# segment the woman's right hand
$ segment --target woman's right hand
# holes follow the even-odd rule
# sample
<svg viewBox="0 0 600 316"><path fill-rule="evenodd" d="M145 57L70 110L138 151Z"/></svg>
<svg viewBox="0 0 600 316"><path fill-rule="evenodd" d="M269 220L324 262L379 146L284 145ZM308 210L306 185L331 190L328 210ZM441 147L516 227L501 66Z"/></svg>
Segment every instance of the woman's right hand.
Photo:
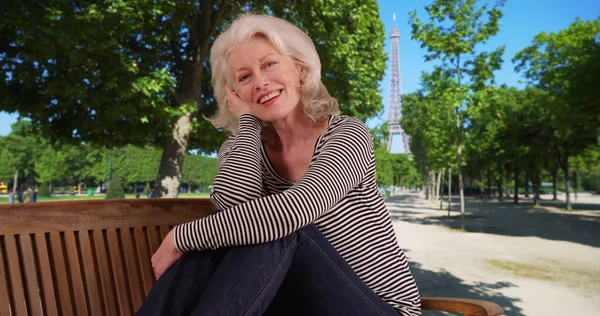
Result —
<svg viewBox="0 0 600 316"><path fill-rule="evenodd" d="M229 85L225 87L227 94L228 100L228 105L230 110L234 117L238 119L243 114L252 114L251 109L251 105L246 102L239 97Z"/></svg>

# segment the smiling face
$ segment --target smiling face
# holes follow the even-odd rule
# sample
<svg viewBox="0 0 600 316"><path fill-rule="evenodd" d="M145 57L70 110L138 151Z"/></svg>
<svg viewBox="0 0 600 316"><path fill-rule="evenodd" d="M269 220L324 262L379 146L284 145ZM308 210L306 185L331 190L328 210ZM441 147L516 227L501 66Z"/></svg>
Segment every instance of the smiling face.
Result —
<svg viewBox="0 0 600 316"><path fill-rule="evenodd" d="M299 108L301 92L300 81L303 72L299 66L292 65L288 59L274 48L266 38L258 36L253 38L242 44L235 46L228 55L228 60L230 75L236 94L243 100L252 105L252 113L263 121L274 122L285 118Z"/></svg>

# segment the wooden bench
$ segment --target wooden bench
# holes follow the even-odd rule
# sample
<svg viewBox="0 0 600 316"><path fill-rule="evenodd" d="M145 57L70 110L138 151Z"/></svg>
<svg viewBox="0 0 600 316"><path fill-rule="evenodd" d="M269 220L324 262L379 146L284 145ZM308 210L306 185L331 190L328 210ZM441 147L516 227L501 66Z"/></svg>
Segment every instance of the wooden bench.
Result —
<svg viewBox="0 0 600 316"><path fill-rule="evenodd" d="M174 225L209 215L214 209L209 199L132 199L128 200L102 200L36 203L13 205L0 205L0 315L132 315L141 304L155 280L150 259L164 237ZM455 312L467 315L502 315L502 309L494 303L474 300L443 298L422 298L423 309Z"/></svg>

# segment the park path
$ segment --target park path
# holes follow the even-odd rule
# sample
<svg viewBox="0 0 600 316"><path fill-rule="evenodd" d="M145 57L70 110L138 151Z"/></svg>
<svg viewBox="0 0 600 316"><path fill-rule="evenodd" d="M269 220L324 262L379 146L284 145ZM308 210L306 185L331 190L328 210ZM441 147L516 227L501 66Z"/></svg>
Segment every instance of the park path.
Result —
<svg viewBox="0 0 600 316"><path fill-rule="evenodd" d="M423 296L446 296L463 297L493 301L503 307L506 315L600 315L600 216L588 212L584 215L535 209L527 205L516 206L507 202L502 203L469 199L466 207L467 215L465 231L455 230L461 225L457 217L446 217L447 212L436 210L439 206L425 200L415 193L388 197L387 203L399 242L411 262L411 269Z"/></svg>

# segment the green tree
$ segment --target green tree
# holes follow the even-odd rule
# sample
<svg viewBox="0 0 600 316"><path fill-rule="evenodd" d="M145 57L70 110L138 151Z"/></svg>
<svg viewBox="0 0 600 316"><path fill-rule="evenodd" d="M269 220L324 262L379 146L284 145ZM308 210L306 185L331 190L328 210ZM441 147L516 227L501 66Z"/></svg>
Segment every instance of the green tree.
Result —
<svg viewBox="0 0 600 316"><path fill-rule="evenodd" d="M385 123L370 130L373 140L374 152L376 163L376 182L380 185L387 185L385 186L393 185L394 180L393 173L393 163L391 155L387 149L389 136L389 132L387 123Z"/></svg>
<svg viewBox="0 0 600 316"><path fill-rule="evenodd" d="M137 193L136 184L139 182L149 182L153 180L160 161L161 153L158 149L148 146L142 148L131 145L127 145L127 146L113 150L112 153L112 167L111 171L119 174L124 183L129 184L134 184L134 193Z"/></svg>
<svg viewBox="0 0 600 316"><path fill-rule="evenodd" d="M38 195L42 197L47 197L51 196L50 190L49 187L48 182L44 181L40 184Z"/></svg>
<svg viewBox="0 0 600 316"><path fill-rule="evenodd" d="M188 193L191 193L192 188L192 184L200 184L201 180L202 172L204 172L202 165L202 157L197 155L190 155L188 154L185 159L183 171L182 176L182 182L188 184Z"/></svg>
<svg viewBox="0 0 600 316"><path fill-rule="evenodd" d="M40 144L36 137L32 136L30 122L25 120L19 120L11 126L11 133L7 136L1 138L0 144L2 149L0 149L0 156L5 159L2 163L3 165L0 169L0 176L8 182L13 181L13 190L18 191L21 181L33 185L36 177L35 168L35 162L39 159L41 150Z"/></svg>
<svg viewBox="0 0 600 316"><path fill-rule="evenodd" d="M86 143L113 148L131 144L141 146L149 144L163 148L154 191L155 196L176 197L181 180L184 158L189 149L199 149L203 152L214 152L226 136L212 127L202 116L212 114L216 107L210 84L209 52L216 34L236 16L247 11L264 12L287 18L303 28L313 38L322 59L324 81L333 96L338 98L343 112L365 119L382 108L377 83L382 79L385 66L383 43L385 38L376 0L323 1L319 0L293 1L255 0L157 1L143 0L75 3L64 1L22 3L15 0L8 0L0 4L0 18L4 27L0 43L0 75L7 79L0 82L0 110L15 112L32 120L33 126L52 142L58 139L76 144Z"/></svg>
<svg viewBox="0 0 600 316"><path fill-rule="evenodd" d="M600 137L597 143L593 146L588 147L581 156L582 162L583 160L584 170L583 174L584 180L584 189L586 186L589 190L594 189L596 193L600 193Z"/></svg>
<svg viewBox="0 0 600 316"><path fill-rule="evenodd" d="M109 183L107 192L106 197L106 199L121 199L125 198L125 194L123 184L118 174L111 175L111 179Z"/></svg>
<svg viewBox="0 0 600 316"><path fill-rule="evenodd" d="M472 94L483 89L493 78L493 71L499 69L502 62L503 46L491 52L483 51L477 51L480 45L499 32L499 21L503 14L500 9L504 5L504 0L497 0L490 9L487 4L477 6L477 0L435 0L432 4L425 7L429 15L429 21L425 24L417 16L416 11L411 12L410 17L412 28L412 38L421 42L421 46L427 48L426 61L435 61L439 62L434 72L440 72L436 79L443 79L444 87L440 103L447 103L453 107L455 114L456 152L458 179L460 194L461 216L464 216L464 194L462 174L462 166L463 128L465 116L477 108L478 104Z"/></svg>
<svg viewBox="0 0 600 316"><path fill-rule="evenodd" d="M54 148L55 147L46 144L39 158L35 163L35 169L37 176L37 181L48 183L50 192L52 191L52 185L53 181L59 181L67 179L69 174L69 169L63 152Z"/></svg>
<svg viewBox="0 0 600 316"><path fill-rule="evenodd" d="M427 196L434 198L439 191L435 189L435 173L440 177L443 170L452 167L452 151L456 134L453 131L453 109L449 103L443 102L443 94L445 90L441 85L446 85L449 81L439 77L441 73L437 71L430 75L424 74L422 80L423 88L414 93L408 94L403 97L403 116L400 122L409 136L411 149L417 169L420 171L426 183L426 194L433 193Z"/></svg>
<svg viewBox="0 0 600 316"><path fill-rule="evenodd" d="M570 189L569 159L580 154L588 147L596 143L600 130L600 96L598 91L596 78L600 75L600 18L592 21L583 21L578 18L569 28L550 34L544 32L535 36L532 45L517 53L513 60L517 63L516 70L522 71L531 84L548 93L547 105L550 110L546 119L550 122L553 134L551 142L557 161L564 174L566 197L566 209L571 210Z"/></svg>
<svg viewBox="0 0 600 316"><path fill-rule="evenodd" d="M144 191L143 190L144 195L148 195L146 194L151 193L151 189L150 184L148 181L145 186Z"/></svg>
<svg viewBox="0 0 600 316"><path fill-rule="evenodd" d="M201 186L201 190L204 192L208 190L208 186L213 183L217 173L218 169L218 159L214 158L202 156L200 162L201 168L202 170L199 183L197 183Z"/></svg>
<svg viewBox="0 0 600 316"><path fill-rule="evenodd" d="M6 137L0 137L0 161L3 163L0 163L0 181L7 183L14 181L15 170L13 166L13 160L14 158L13 153L11 153L8 147L8 142Z"/></svg>

